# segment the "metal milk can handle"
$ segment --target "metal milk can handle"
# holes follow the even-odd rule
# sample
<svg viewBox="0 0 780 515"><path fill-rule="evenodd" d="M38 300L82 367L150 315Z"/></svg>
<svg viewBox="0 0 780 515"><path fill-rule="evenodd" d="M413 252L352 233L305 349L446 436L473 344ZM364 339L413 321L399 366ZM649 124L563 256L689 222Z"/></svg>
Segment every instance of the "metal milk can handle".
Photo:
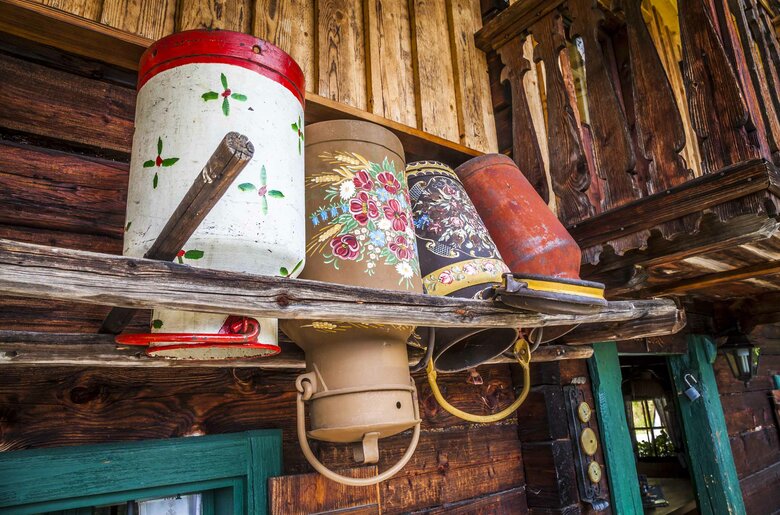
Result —
<svg viewBox="0 0 780 515"><path fill-rule="evenodd" d="M507 417L519 408L525 400L530 390L530 372L529 367L531 355L527 341L523 338L519 338L515 344L514 351L515 356L524 373L523 389L517 399L509 406L500 412L490 415L476 415L465 412L451 405L443 396L437 384L437 375L432 359L427 363L427 374L430 387L435 398L444 410L455 416L470 422L481 423L491 423L499 421Z"/></svg>
<svg viewBox="0 0 780 515"><path fill-rule="evenodd" d="M367 478L353 478L339 474L329 469L316 458L309 445L305 425L305 406L304 401L310 398L314 393L314 387L308 378L302 377L301 381L296 381L298 392L296 401L297 411L297 433L300 446L306 459L316 471L331 480L349 486L370 486L388 479L396 474L408 463L415 451L420 438L421 424L416 388L413 380L411 380L414 411L414 415L416 420L411 441L405 453L397 463L385 471L373 477Z"/></svg>

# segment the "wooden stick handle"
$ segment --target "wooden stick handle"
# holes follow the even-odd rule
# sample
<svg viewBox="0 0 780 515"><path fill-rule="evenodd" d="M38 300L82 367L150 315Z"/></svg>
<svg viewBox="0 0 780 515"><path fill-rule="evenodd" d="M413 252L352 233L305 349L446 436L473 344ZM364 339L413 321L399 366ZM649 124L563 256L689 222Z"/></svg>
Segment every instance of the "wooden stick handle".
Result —
<svg viewBox="0 0 780 515"><path fill-rule="evenodd" d="M191 186L148 251L144 254L144 258L166 261L172 261L194 232L252 158L254 153L254 147L247 137L235 132L229 132L221 141ZM130 322L138 310L114 307L101 324L100 333L119 334Z"/></svg>

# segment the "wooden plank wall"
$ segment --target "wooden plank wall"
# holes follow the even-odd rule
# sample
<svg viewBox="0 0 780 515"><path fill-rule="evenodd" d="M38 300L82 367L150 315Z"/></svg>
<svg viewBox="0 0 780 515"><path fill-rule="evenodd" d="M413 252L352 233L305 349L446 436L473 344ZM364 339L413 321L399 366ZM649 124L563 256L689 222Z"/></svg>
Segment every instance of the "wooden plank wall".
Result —
<svg viewBox="0 0 780 515"><path fill-rule="evenodd" d="M780 483L780 422L775 415L771 391L776 388L772 377L780 372L780 339L769 341L759 336L762 349L758 376L751 381L747 387L741 382L734 379L723 356L719 355L713 365L723 408L731 446L746 509L748 515L763 515L780 511L780 498L777 494ZM752 334L761 334L761 327Z"/></svg>
<svg viewBox="0 0 780 515"><path fill-rule="evenodd" d="M0 236L30 242L119 254L121 250L129 155L135 100L134 75L0 35L0 214ZM295 438L295 372L228 369L125 369L69 367L13 367L0 370L0 451L118 441L233 432L265 428L283 429L284 474L310 473ZM382 513L422 511L466 513L503 511L526 512L524 469L515 416L500 424L477 426L456 419L438 407L422 375L416 375L424 424L420 444L410 464L379 490ZM95 333L107 309L0 296L0 330L27 330ZM461 373L445 377L440 383L453 403L474 413L487 413L485 398L506 405L514 396L509 365L482 368L484 386L471 385ZM323 461L335 467L352 467L351 451L343 446L319 444L315 448ZM403 454L410 436L408 432L382 442L382 470ZM148 316L136 319L135 328L148 327Z"/></svg>
<svg viewBox="0 0 780 515"><path fill-rule="evenodd" d="M199 28L216 28L251 33L268 40L290 53L303 69L308 91L484 152L498 151L485 54L475 48L473 34L482 26L478 0L230 0L34 0L67 12L151 39L158 39L175 31Z"/></svg>

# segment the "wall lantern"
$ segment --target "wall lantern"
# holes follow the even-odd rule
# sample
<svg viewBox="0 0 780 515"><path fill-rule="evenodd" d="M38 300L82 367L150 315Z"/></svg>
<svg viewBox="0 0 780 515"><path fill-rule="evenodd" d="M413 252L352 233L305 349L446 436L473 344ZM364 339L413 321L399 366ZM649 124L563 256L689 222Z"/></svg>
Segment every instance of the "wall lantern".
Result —
<svg viewBox="0 0 780 515"><path fill-rule="evenodd" d="M759 361L760 348L755 346L739 328L734 328L728 335L727 341L720 349L727 361L730 369L734 377L738 380L742 381L747 385L752 378L757 374Z"/></svg>

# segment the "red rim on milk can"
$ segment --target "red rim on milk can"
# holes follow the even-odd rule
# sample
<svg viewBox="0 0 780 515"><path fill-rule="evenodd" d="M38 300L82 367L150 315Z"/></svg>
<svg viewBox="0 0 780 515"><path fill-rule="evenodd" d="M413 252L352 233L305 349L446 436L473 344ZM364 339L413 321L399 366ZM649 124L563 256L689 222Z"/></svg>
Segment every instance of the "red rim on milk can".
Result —
<svg viewBox="0 0 780 515"><path fill-rule="evenodd" d="M536 192L511 158L499 154L491 154L471 159L455 170L489 230L502 256L513 273L504 275L504 285L496 290L502 302L519 307L545 313L593 313L601 310L607 304L603 294L604 284L580 280L579 276L581 251L576 242Z"/></svg>
<svg viewBox="0 0 780 515"><path fill-rule="evenodd" d="M176 262L192 266L267 275L298 276L305 260L303 123L304 83L302 71L292 58L274 45L250 35L226 31L195 30L177 33L157 41L141 57L125 227L124 255L140 257L148 250L224 136L231 131L245 135L254 147L254 156L177 255ZM118 336L118 344L147 345L149 355L183 359L231 359L278 354L278 320L159 309L153 312L151 334Z"/></svg>

